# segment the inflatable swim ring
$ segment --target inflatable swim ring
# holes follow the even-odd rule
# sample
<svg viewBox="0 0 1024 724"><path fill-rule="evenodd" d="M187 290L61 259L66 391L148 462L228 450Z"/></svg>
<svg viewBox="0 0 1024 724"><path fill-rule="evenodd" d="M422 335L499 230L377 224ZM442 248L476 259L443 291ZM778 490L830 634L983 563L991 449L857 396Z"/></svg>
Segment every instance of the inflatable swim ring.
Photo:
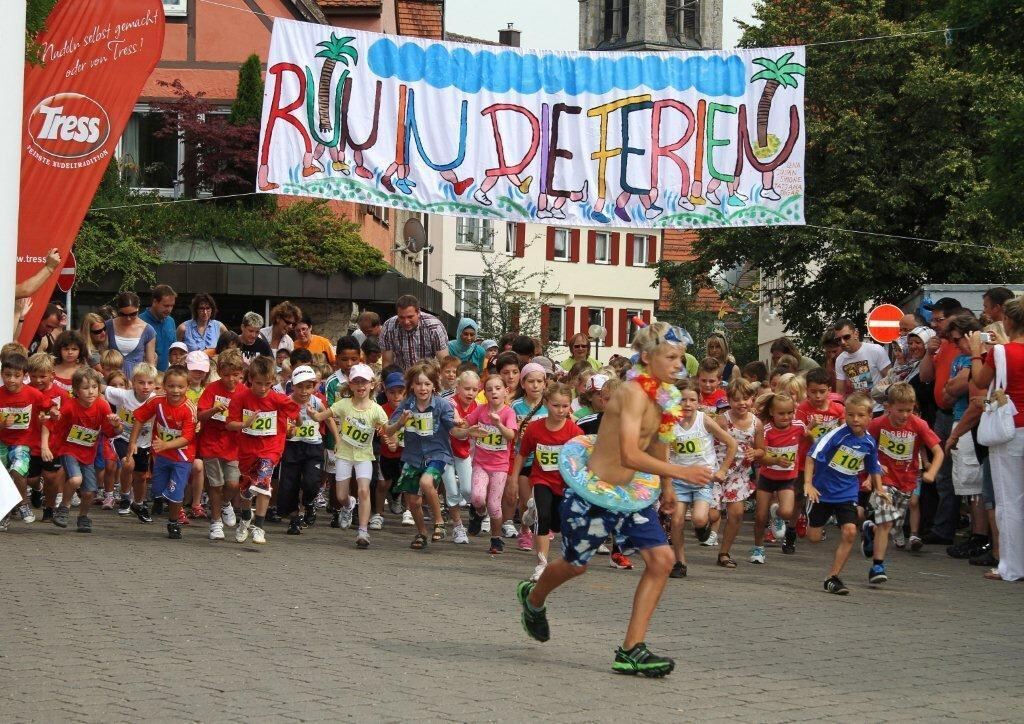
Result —
<svg viewBox="0 0 1024 724"><path fill-rule="evenodd" d="M660 495L660 480L658 476L638 471L630 482L622 485L613 485L600 479L590 471L587 465L596 441L596 435L582 435L574 438L564 445L559 455L559 470L566 484L577 494L593 504L612 511L630 513L644 509L654 504Z"/></svg>

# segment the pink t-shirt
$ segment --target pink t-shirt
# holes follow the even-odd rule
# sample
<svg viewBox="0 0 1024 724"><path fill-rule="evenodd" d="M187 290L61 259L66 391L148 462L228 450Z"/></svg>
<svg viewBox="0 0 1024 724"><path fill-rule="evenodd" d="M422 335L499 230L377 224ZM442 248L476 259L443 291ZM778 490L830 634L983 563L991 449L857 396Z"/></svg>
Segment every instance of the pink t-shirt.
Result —
<svg viewBox="0 0 1024 724"><path fill-rule="evenodd" d="M479 424L486 429L488 434L482 438L473 438L473 449L472 454L473 464L489 472L508 471L510 450L512 443L503 436L498 428L491 420L489 406L484 404L477 407L467 416L466 421L470 426ZM514 411L506 404L499 413L501 425L507 428L516 429L516 416Z"/></svg>

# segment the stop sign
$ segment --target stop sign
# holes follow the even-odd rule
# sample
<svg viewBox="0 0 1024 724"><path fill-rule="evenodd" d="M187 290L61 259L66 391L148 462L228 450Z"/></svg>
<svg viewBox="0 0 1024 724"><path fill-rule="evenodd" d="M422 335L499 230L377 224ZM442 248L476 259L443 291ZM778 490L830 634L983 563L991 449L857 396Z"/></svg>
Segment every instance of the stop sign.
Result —
<svg viewBox="0 0 1024 724"><path fill-rule="evenodd" d="M891 304L882 304L872 309L867 316L867 327L869 335L878 343L885 344L896 341L900 337L899 323L904 315L903 309Z"/></svg>
<svg viewBox="0 0 1024 724"><path fill-rule="evenodd" d="M69 252L68 257L58 277L57 283L57 287L61 292L68 293L72 288L76 279L76 261L73 252Z"/></svg>

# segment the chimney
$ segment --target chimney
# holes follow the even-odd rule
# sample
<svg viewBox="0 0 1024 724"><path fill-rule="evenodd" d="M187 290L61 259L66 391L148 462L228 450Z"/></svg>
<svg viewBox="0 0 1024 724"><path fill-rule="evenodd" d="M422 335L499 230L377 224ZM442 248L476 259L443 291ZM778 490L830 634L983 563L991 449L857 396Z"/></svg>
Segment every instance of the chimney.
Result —
<svg viewBox="0 0 1024 724"><path fill-rule="evenodd" d="M507 28L499 30L498 34L499 44L514 47L520 47L520 40L521 32L513 27L513 23L507 23Z"/></svg>

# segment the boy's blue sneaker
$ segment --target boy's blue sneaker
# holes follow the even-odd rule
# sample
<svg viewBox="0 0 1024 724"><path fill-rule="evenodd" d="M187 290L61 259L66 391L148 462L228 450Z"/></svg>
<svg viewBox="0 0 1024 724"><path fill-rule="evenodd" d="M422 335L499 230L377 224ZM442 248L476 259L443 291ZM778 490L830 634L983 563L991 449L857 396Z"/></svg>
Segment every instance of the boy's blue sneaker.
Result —
<svg viewBox="0 0 1024 724"><path fill-rule="evenodd" d="M864 557L869 558L873 558L874 548L874 523L870 520L866 520L862 525L862 536L861 547Z"/></svg>
<svg viewBox="0 0 1024 724"><path fill-rule="evenodd" d="M880 584L886 582L888 579L886 573L885 564L873 564L869 570L869 583L874 584Z"/></svg>

